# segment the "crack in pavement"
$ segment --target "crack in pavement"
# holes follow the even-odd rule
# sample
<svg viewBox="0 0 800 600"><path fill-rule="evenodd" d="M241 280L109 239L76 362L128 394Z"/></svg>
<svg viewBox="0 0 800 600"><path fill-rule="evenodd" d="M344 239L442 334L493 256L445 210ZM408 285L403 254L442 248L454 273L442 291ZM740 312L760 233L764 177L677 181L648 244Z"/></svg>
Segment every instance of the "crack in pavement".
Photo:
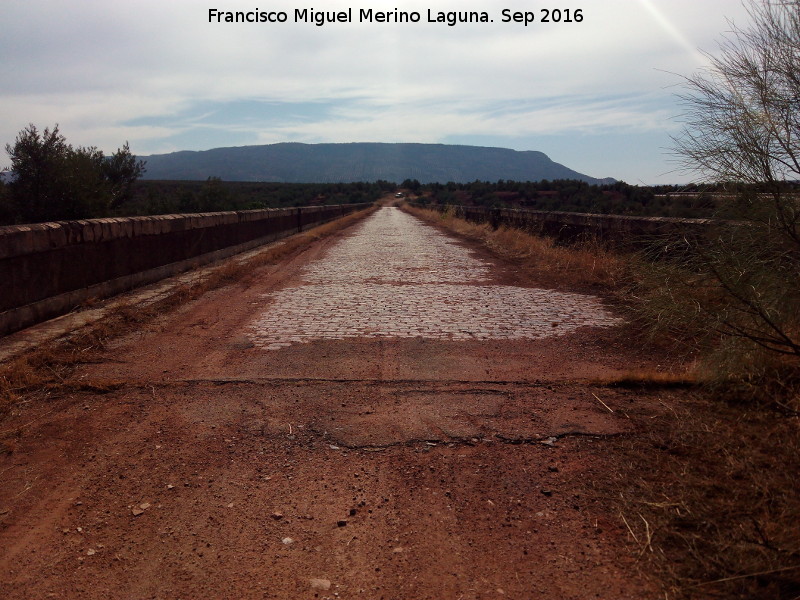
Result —
<svg viewBox="0 0 800 600"><path fill-rule="evenodd" d="M412 438L405 440L374 444L353 444L341 441L331 436L329 432L314 428L306 428L304 433L311 433L313 438L321 438L332 449L337 449L377 451L401 447L413 447L419 445L424 445L429 449L441 446L454 447L496 443L504 445L541 445L553 447L557 441L567 438L578 437L586 437L596 439L609 439L630 436L631 432L617 432L609 433L585 431L574 431L547 433L531 437L512 437L499 433L487 435L456 437L438 437ZM288 441L292 442L299 441L297 434L284 434Z"/></svg>

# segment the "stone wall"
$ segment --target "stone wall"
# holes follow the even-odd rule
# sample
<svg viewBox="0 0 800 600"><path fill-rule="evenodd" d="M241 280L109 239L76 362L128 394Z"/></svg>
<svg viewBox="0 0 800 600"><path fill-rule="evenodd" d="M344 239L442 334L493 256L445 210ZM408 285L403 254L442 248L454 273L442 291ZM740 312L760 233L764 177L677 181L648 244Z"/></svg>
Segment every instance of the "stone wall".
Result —
<svg viewBox="0 0 800 600"><path fill-rule="evenodd" d="M414 205L443 212L450 209L454 215L476 223L489 223L496 228L502 225L556 238L563 242L571 242L589 238L596 239L617 247L640 247L659 241L706 236L714 220L708 219L691 219L660 217L646 217L531 210L450 205L421 205L413 202Z"/></svg>
<svg viewBox="0 0 800 600"><path fill-rule="evenodd" d="M91 297L105 297L243 251L368 207L369 203L277 209L83 220L0 227L0 336L69 311Z"/></svg>

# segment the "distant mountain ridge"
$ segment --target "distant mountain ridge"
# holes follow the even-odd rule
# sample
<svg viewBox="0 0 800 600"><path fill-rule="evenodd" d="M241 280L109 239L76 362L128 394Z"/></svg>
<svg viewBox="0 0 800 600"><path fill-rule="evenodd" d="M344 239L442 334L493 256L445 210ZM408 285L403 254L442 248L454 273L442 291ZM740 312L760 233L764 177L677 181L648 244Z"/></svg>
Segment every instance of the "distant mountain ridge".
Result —
<svg viewBox="0 0 800 600"><path fill-rule="evenodd" d="M398 183L408 179L416 179L422 183L512 180L519 181L538 181L544 179L575 179L594 184L613 183L614 178L599 179L580 173L553 161L544 153L536 151L517 151L503 148L437 144L395 143L324 143L318 144L279 143L265 145L219 148L203 151L182 151L166 154L137 157L146 160L145 179L172 180L204 180L212 176L227 181L252 181L306 183L337 183L384 180Z"/></svg>

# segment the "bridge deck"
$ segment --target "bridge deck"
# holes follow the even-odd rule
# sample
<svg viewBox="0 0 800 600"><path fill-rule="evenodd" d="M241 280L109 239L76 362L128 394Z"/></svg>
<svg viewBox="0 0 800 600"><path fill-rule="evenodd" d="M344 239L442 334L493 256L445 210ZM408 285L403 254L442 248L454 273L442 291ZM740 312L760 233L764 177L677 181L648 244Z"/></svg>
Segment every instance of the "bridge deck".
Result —
<svg viewBox="0 0 800 600"><path fill-rule="evenodd" d="M0 592L7 598L79 597L372 598L641 598L649 592L633 574L622 531L587 494L587 483L614 466L603 452L605 439L632 431L630 393L590 383L650 363L627 348L621 317L598 297L571 291L538 288L524 273L394 208L384 208L364 221L273 266L265 266L111 343L98 359L75 370L68 393L14 411L2 429L23 431L13 452L0 456Z"/></svg>

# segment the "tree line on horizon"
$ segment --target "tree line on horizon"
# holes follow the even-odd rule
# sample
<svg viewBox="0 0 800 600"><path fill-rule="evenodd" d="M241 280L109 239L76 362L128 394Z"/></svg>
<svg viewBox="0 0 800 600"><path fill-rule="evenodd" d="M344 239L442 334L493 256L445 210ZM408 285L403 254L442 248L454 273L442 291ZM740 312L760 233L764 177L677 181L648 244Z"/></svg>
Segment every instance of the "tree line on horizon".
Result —
<svg viewBox="0 0 800 600"><path fill-rule="evenodd" d="M399 187L396 183L387 181L340 183L297 183L225 181L213 176L203 181L175 181L139 180L147 165L131 154L127 143L108 158L94 147L71 147L57 128L39 130L32 124L20 132L14 144L5 146L12 160L10 182L0 181L0 225L95 218L244 210L314 205L371 202ZM722 183L699 185L669 185L649 186L631 185L622 181L600 185L577 180L507 181L475 181L467 183L421 183L415 179L406 179L399 186L420 203L448 204L621 215L702 218L726 215L729 197L759 191L760 185ZM796 184L784 183L787 188L796 190Z"/></svg>
<svg viewBox="0 0 800 600"><path fill-rule="evenodd" d="M496 182L476 181L468 183L422 184L414 180L407 180L400 186L409 191L420 203L455 204L488 207L638 216L654 216L688 218L705 218L715 216L722 207L719 198L727 188L719 185L669 185L647 186L631 185L621 181L610 184L596 185L577 180L544 180L535 182L501 181Z"/></svg>
<svg viewBox="0 0 800 600"><path fill-rule="evenodd" d="M244 210L314 205L371 202L398 188L395 182L385 181L342 183L296 183L223 181L217 177L209 177L204 181L139 180L147 165L132 155L127 143L108 157L94 147L74 147L67 143L57 126L40 130L32 124L20 132L14 144L5 146L12 160L10 177L0 183L0 225L95 218ZM695 217L710 216L714 209L710 194L670 198L664 195L679 190L677 186L634 186L621 182L604 185L594 185L576 180L525 182L513 181L421 184L408 178L398 186L423 203L427 202L633 215Z"/></svg>
<svg viewBox="0 0 800 600"><path fill-rule="evenodd" d="M371 202L396 188L396 184L386 181L331 184L307 184L256 182L223 182L219 177L209 177L204 181L143 181L139 179L146 170L146 164L131 153L127 142L109 157L95 147L72 147L56 127L40 130L31 123L18 134L14 144L6 144L6 150L11 158L11 169L0 182L0 225L97 218L242 210L312 205Z"/></svg>

